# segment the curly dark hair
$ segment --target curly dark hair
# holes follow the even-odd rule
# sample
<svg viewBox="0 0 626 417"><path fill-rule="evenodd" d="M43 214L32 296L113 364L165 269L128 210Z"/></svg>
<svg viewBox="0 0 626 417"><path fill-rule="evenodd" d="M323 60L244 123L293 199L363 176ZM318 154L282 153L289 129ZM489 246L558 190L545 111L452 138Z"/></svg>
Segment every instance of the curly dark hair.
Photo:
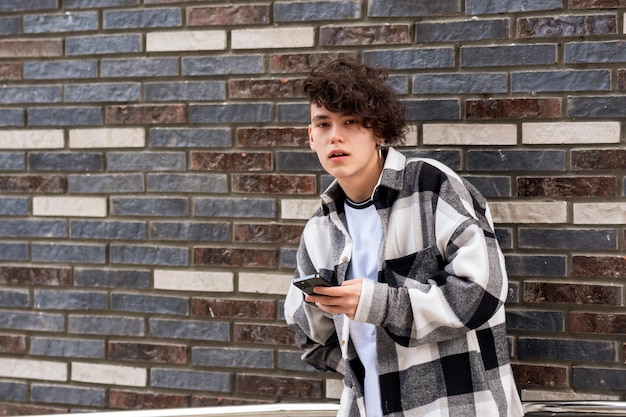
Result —
<svg viewBox="0 0 626 417"><path fill-rule="evenodd" d="M365 127L373 129L375 134L389 144L403 143L407 129L407 125L405 117L405 109L393 90L385 83L388 78L388 70L381 68L375 68L360 64L351 59L341 58L330 62L325 65L314 68L309 75L303 82L303 90L309 97L311 102L332 112L351 115L361 118Z"/></svg>

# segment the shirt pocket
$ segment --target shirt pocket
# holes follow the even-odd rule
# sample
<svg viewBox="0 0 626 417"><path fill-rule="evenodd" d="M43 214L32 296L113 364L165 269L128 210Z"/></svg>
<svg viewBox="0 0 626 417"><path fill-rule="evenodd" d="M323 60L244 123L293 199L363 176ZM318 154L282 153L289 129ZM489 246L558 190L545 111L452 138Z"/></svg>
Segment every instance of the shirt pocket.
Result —
<svg viewBox="0 0 626 417"><path fill-rule="evenodd" d="M444 263L436 247L434 245L426 247L422 250L394 259L385 260L384 276L386 283L395 287L411 287L417 283L425 284L436 275L443 270Z"/></svg>

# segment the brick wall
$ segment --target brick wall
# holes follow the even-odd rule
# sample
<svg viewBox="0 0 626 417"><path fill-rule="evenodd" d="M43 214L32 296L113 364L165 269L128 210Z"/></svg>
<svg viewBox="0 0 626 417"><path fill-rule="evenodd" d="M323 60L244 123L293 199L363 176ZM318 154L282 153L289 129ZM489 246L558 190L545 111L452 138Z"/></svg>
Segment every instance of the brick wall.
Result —
<svg viewBox="0 0 626 417"><path fill-rule="evenodd" d="M391 82L404 100L413 128L404 153L440 159L475 183L490 200L510 275L508 319L512 360L523 399L624 399L626 330L625 291L626 153L622 131L626 107L625 2L614 0L439 0L435 2L396 0L311 1L109 0L0 0L0 415L16 415L92 410L199 406L284 401L336 401L340 381L304 366L282 319L282 300L292 277L296 244L304 222L317 205L317 196L329 182L307 145L308 104L297 87L312 65L334 56L351 55L366 63L390 67Z"/></svg>

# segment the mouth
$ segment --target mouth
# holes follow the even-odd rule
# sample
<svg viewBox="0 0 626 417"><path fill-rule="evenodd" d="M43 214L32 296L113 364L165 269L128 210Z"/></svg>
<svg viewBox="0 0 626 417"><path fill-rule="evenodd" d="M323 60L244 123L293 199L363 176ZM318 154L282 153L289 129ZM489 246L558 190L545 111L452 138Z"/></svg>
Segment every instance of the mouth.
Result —
<svg viewBox="0 0 626 417"><path fill-rule="evenodd" d="M344 157L348 156L349 154L341 150L334 150L333 152L332 150L328 156L329 159Z"/></svg>

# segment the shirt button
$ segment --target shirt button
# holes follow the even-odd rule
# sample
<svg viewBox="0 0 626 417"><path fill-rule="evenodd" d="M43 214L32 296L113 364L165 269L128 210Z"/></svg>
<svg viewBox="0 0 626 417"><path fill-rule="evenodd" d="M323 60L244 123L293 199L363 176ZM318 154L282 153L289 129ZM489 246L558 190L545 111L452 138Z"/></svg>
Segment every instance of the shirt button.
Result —
<svg viewBox="0 0 626 417"><path fill-rule="evenodd" d="M348 261L348 257L346 256L345 255L342 259L342 263L346 263Z"/></svg>
<svg viewBox="0 0 626 417"><path fill-rule="evenodd" d="M341 346L344 346L346 342L345 339L341 341Z"/></svg>

